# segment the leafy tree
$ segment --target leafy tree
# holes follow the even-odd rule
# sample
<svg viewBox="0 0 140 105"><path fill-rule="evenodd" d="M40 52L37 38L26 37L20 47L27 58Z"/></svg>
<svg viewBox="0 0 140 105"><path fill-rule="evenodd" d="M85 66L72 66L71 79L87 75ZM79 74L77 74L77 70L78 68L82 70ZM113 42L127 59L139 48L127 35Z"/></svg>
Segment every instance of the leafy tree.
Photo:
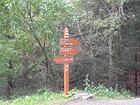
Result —
<svg viewBox="0 0 140 105"><path fill-rule="evenodd" d="M74 24L77 28L81 41L82 54L87 56L88 61L84 61L89 63L89 58L92 66L84 67L82 68L86 68L88 69L87 73L90 73L91 79L96 83L102 83L107 85L112 86L117 82L118 82L118 75L123 75L130 66L131 64L131 68L134 63L136 64L134 60L134 56L132 45L136 47L137 45L132 42L136 42L136 37L137 39L135 32L137 31L133 28L135 27L134 22L138 17L138 14L134 19L134 13L137 14L136 10L136 8L134 12L132 5L131 0L82 0L76 12ZM130 3L131 6L126 9L125 3L127 5ZM130 33L129 34L126 32L130 31ZM128 41L127 45L125 43ZM128 54L130 56L125 56ZM135 4L133 0L132 2ZM128 52L129 47L130 49Z"/></svg>
<svg viewBox="0 0 140 105"><path fill-rule="evenodd" d="M0 73L3 77L7 77L7 83L10 81L12 84L12 79L15 75L13 74L17 73L23 69L20 68L23 68L24 74L22 75L27 76L27 75L31 69L42 69L40 68L34 68L43 63L45 70L46 77L49 77L51 81L55 81L55 75L53 70L51 67L51 63L50 58L56 55L58 47L57 43L60 36L60 34L57 34L57 25L61 22L65 22L69 17L71 9L69 5L68 7L63 0L46 0L48 1L40 0L15 0L11 1L7 0L1 0L0 3L1 7L0 8L0 22L1 24L0 29L1 33L0 38L0 48L1 52L0 53ZM10 88L8 85L10 84L7 84L8 89L7 90L8 94L7 95L8 97L11 93ZM37 50L41 52L38 58L36 54L33 54L37 52ZM36 63L34 62L39 62L40 63Z"/></svg>

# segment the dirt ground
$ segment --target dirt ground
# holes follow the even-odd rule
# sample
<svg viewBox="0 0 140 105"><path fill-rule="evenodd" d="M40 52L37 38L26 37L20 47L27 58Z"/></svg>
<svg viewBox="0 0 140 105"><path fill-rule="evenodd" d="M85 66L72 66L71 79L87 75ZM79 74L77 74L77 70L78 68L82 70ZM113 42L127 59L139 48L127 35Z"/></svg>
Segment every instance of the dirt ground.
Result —
<svg viewBox="0 0 140 105"><path fill-rule="evenodd" d="M90 99L88 100L76 100L70 101L66 103L60 104L61 105L140 105L140 98L135 98L137 99L129 99L117 100L113 99L99 100Z"/></svg>

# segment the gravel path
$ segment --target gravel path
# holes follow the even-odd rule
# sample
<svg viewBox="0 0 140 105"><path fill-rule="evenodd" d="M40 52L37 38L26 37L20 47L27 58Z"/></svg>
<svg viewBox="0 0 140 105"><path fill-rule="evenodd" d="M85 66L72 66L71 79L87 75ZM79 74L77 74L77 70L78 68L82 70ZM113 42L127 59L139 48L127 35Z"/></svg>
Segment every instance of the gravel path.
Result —
<svg viewBox="0 0 140 105"><path fill-rule="evenodd" d="M106 100L90 100L92 99L88 100L79 100L71 101L60 105L140 105L140 98L136 98L138 99L134 99L128 100L130 99L122 100L112 100L114 99Z"/></svg>

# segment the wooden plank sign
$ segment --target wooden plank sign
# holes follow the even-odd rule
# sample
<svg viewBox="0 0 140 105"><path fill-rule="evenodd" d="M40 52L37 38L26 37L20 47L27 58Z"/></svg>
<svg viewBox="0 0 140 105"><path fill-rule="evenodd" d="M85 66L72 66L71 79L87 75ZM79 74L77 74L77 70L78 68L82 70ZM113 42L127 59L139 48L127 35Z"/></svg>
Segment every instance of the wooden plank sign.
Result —
<svg viewBox="0 0 140 105"><path fill-rule="evenodd" d="M66 56L58 56L54 58L54 62L57 64L66 64L73 63L74 62L72 57Z"/></svg>
<svg viewBox="0 0 140 105"><path fill-rule="evenodd" d="M68 39L61 38L60 41L60 46L76 46L80 44L80 43L77 39L73 38L66 38Z"/></svg>
<svg viewBox="0 0 140 105"><path fill-rule="evenodd" d="M75 55L79 53L79 50L76 48L67 48L61 47L60 51L60 55Z"/></svg>

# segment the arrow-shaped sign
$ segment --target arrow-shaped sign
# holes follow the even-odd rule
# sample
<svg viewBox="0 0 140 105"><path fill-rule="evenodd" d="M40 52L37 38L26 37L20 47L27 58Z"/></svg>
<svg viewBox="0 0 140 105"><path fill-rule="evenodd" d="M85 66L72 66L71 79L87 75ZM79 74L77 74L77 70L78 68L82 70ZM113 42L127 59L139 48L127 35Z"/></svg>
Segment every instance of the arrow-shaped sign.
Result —
<svg viewBox="0 0 140 105"><path fill-rule="evenodd" d="M72 57L66 56L58 56L54 58L54 62L57 64L66 64L73 63L74 62Z"/></svg>
<svg viewBox="0 0 140 105"><path fill-rule="evenodd" d="M77 39L73 38L66 38L68 39L61 38L60 41L60 45L63 46L75 46L80 44L80 43Z"/></svg>
<svg viewBox="0 0 140 105"><path fill-rule="evenodd" d="M76 48L67 48L61 47L60 51L60 55L75 55L79 53L79 50Z"/></svg>

